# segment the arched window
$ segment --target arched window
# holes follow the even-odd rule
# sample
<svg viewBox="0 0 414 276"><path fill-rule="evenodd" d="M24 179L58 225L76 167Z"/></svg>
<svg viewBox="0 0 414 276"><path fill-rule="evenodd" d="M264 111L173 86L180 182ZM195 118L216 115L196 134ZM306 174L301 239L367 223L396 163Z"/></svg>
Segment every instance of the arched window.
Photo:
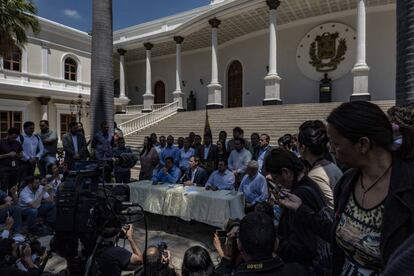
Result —
<svg viewBox="0 0 414 276"><path fill-rule="evenodd" d="M16 48L11 52L11 53L3 58L3 68L8 70L17 71L21 71L21 53L20 49Z"/></svg>
<svg viewBox="0 0 414 276"><path fill-rule="evenodd" d="M64 78L67 80L73 81L77 81L77 62L72 58L69 57L65 59L64 64Z"/></svg>

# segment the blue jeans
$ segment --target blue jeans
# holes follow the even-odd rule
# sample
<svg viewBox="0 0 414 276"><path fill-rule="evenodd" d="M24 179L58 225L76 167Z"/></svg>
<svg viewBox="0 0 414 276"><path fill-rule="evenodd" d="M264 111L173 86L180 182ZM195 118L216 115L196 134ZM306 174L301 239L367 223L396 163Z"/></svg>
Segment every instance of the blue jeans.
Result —
<svg viewBox="0 0 414 276"><path fill-rule="evenodd" d="M48 174L48 170L47 170L49 165L51 164L55 164L57 160L56 157L56 155L52 154L50 154L43 157L42 158L39 162L38 167L39 167L39 171L41 176L44 177Z"/></svg>
<svg viewBox="0 0 414 276"><path fill-rule="evenodd" d="M18 206L10 206L12 207L0 209L0 223L4 223L5 222L8 215L8 213L13 218L14 222L12 229L13 230L17 232L19 232L22 224L22 209Z"/></svg>
<svg viewBox="0 0 414 276"><path fill-rule="evenodd" d="M48 202L46 203L42 203L39 208L28 208L23 210L22 214L28 225L29 230L33 228L35 223L35 221L38 216L43 217L45 218L45 222L53 226L55 222L56 218L56 207L54 203L50 203Z"/></svg>

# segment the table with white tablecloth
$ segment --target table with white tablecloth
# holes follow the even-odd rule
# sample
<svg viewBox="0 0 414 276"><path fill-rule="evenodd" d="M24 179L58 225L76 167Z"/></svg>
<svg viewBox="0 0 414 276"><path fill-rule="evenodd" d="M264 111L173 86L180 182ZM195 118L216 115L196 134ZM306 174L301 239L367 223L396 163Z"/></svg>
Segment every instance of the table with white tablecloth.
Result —
<svg viewBox="0 0 414 276"><path fill-rule="evenodd" d="M244 205L245 203L243 194L235 191L222 190L220 191L208 191L201 187L185 187L181 184L162 184L152 185L152 181L141 181L130 183L130 201L141 205L145 211L152 213L161 215L178 217L186 221L193 220L197 221L221 228L228 219L244 218Z"/></svg>

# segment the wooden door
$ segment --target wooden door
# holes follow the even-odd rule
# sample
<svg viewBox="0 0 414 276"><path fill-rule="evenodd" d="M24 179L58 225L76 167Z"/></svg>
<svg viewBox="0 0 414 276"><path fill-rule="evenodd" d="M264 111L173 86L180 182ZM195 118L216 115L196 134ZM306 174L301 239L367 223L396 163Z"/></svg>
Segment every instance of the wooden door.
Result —
<svg viewBox="0 0 414 276"><path fill-rule="evenodd" d="M228 72L228 107L242 107L243 105L243 69L241 63L238 61L233 61L230 66Z"/></svg>
<svg viewBox="0 0 414 276"><path fill-rule="evenodd" d="M156 104L160 104L165 103L165 86L164 82L160 81L157 81L155 84L154 89L154 93L155 97L154 102Z"/></svg>

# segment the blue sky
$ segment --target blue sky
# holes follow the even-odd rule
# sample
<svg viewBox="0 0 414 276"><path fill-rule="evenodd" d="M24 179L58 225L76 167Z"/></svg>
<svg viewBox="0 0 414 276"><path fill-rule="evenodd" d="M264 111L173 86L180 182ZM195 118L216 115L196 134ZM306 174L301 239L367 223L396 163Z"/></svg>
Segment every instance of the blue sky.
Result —
<svg viewBox="0 0 414 276"><path fill-rule="evenodd" d="M113 17L114 30L120 29L159 18L195 8L209 4L211 0L113 0ZM91 31L92 9L92 0L33 0L38 8L38 15L53 21L87 32Z"/></svg>

